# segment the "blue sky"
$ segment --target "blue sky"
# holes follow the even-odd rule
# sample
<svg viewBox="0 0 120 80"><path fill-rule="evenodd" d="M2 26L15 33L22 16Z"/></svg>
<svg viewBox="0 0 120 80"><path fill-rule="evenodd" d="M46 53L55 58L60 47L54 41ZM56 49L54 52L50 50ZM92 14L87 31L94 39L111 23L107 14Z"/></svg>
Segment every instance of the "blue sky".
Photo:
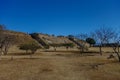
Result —
<svg viewBox="0 0 120 80"><path fill-rule="evenodd" d="M108 27L115 27L115 29L119 29L120 25L120 0L0 0L0 24L5 24L8 29L13 30L24 32L32 33L33 32L39 32L51 34L60 35L76 34L83 33L88 33L104 25Z"/></svg>

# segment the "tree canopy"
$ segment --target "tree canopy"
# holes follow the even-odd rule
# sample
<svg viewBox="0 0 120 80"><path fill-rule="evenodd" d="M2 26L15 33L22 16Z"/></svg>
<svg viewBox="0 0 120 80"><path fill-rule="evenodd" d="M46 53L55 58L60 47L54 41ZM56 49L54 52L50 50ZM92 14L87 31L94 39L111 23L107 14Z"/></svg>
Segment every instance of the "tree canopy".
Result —
<svg viewBox="0 0 120 80"><path fill-rule="evenodd" d="M86 42L90 44L90 46L95 44L97 42L92 38L88 38L87 37Z"/></svg>

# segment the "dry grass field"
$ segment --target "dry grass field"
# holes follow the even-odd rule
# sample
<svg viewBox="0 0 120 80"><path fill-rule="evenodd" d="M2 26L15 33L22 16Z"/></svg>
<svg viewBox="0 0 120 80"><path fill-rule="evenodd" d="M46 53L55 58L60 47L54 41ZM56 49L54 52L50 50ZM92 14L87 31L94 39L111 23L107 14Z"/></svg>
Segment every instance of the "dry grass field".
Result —
<svg viewBox="0 0 120 80"><path fill-rule="evenodd" d="M120 75L119 77L120 71L120 63L116 61L113 59L109 60L107 59L108 53L106 53L102 56L101 56L98 54L89 53L89 54L80 55L79 53L75 52L69 52L71 51L66 52L62 51L63 52L42 52L42 51L40 52L35 54L31 56L29 55L12 55L2 56L0 62L0 80L120 80Z"/></svg>

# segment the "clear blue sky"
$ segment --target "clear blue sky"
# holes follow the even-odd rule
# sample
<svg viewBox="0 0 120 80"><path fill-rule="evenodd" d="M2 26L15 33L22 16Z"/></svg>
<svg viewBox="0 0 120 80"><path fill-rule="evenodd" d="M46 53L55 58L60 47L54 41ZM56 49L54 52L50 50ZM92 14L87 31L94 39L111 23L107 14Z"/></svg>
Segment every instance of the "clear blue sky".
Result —
<svg viewBox="0 0 120 80"><path fill-rule="evenodd" d="M85 33L90 32L96 29L101 26L105 25L109 27L115 27L117 30L120 26L120 0L0 0L0 24L4 24L6 25L8 29L24 32L30 32L28 33L35 32L39 32L51 34L60 35L77 34L81 33Z"/></svg>

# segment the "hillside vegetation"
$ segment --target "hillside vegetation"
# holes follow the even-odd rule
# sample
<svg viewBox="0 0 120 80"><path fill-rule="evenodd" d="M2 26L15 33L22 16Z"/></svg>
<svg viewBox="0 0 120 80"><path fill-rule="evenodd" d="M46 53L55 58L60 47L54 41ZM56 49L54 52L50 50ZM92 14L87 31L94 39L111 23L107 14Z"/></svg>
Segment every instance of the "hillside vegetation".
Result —
<svg viewBox="0 0 120 80"><path fill-rule="evenodd" d="M33 41L35 41L30 35L22 32L12 31L8 30L4 30L3 32L4 34L13 35L15 38L17 42L16 44L18 45L23 43L27 43Z"/></svg>

